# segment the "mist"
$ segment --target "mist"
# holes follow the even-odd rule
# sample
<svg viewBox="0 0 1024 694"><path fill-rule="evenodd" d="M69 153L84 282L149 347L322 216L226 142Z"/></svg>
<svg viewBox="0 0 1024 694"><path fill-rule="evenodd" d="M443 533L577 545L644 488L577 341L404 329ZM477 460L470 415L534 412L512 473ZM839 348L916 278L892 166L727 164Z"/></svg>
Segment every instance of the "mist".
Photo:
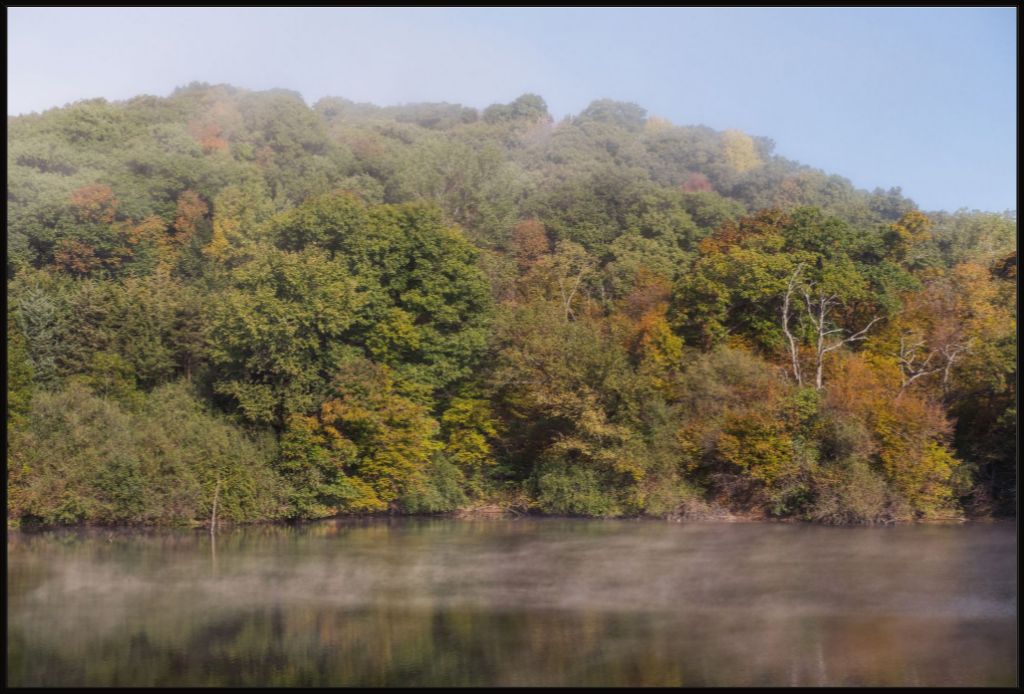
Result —
<svg viewBox="0 0 1024 694"><path fill-rule="evenodd" d="M719 684L885 682L887 667L906 677L908 668L918 668L922 683L965 679L998 665L1003 646L990 650L992 629L1012 633L1015 614L1011 528L935 526L870 529L786 525L549 520L500 521L334 521L294 527L255 527L233 530L213 538L204 532L107 532L18 536L11 550L11 627L17 638L40 639L86 663L98 643L109 649L141 632L154 647L181 649L181 639L206 639L200 625L282 622L281 630L259 639L271 648L280 639L298 639L316 652L334 652L348 665L352 683L369 667L357 644L372 643L366 654L418 648L399 629L437 628L437 619L469 620L448 655L469 652L475 639L521 639L526 651L501 655L501 683L554 683L571 674L550 658L599 647L598 663L625 661L649 649L653 681L685 680ZM302 624L317 625L315 641L307 642ZM208 650L191 642L189 653Z"/></svg>

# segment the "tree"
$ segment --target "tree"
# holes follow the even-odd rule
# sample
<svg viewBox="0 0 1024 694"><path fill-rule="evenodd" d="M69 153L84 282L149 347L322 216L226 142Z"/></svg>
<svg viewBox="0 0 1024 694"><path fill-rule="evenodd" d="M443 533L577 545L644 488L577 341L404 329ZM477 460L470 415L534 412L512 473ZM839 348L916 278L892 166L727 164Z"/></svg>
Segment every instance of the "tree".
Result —
<svg viewBox="0 0 1024 694"><path fill-rule="evenodd" d="M544 120L550 120L547 105L543 98L535 94L524 94L509 104L493 104L485 109L482 116L484 121L492 124L510 121L523 120L533 121Z"/></svg>
<svg viewBox="0 0 1024 694"><path fill-rule="evenodd" d="M61 390L36 392L25 428L13 429L9 449L9 510L12 516L54 524L82 523L125 524L185 523L209 519L215 480L224 481L219 494L219 517L235 521L278 518L281 510L278 482L269 465L273 447L252 438L203 406L185 384L175 383L160 386L131 409L95 394L74 380Z"/></svg>
<svg viewBox="0 0 1024 694"><path fill-rule="evenodd" d="M24 284L16 285L11 293L11 303L15 307L14 320L24 340L24 346L35 378L41 385L48 386L54 385L60 377L59 363L63 350L63 337L66 327L67 316L63 303L52 288L45 285L46 276L40 272L39 282L26 277Z"/></svg>
<svg viewBox="0 0 1024 694"><path fill-rule="evenodd" d="M177 210L174 222L175 233L172 238L172 242L180 247L187 244L197 232L199 224L205 217L209 211L209 207L194 190L186 190L177 199Z"/></svg>
<svg viewBox="0 0 1024 694"><path fill-rule="evenodd" d="M75 190L71 196L70 203L76 214L81 221L108 224L113 224L119 203L109 185L95 183Z"/></svg>
<svg viewBox="0 0 1024 694"><path fill-rule="evenodd" d="M33 371L23 336L17 326L10 313L8 313L7 324L7 331L8 341L7 345L6 368L8 383L6 420L9 426L16 426L24 422L29 410L33 388Z"/></svg>
<svg viewBox="0 0 1024 694"><path fill-rule="evenodd" d="M583 312L567 322L563 303L556 297L509 308L499 334L499 351L493 377L498 409L507 428L506 444L513 452L506 474L533 487L541 508L550 512L592 515L613 515L673 512L681 502L684 491L676 462L677 452L669 430L662 390L632 364L627 349L610 323Z"/></svg>
<svg viewBox="0 0 1024 694"><path fill-rule="evenodd" d="M365 348L369 356L432 388L443 388L469 376L484 347L489 319L490 294L484 274L477 265L477 253L458 230L445 225L436 207L420 204L367 207L349 194L317 197L269 222L269 233L278 247L290 250L321 248L328 259L353 278L360 305L345 338L347 343Z"/></svg>
<svg viewBox="0 0 1024 694"><path fill-rule="evenodd" d="M593 102L579 114L576 120L579 123L595 122L611 124L628 130L637 131L642 129L646 119L646 110L633 103L602 99Z"/></svg>
<svg viewBox="0 0 1024 694"><path fill-rule="evenodd" d="M512 236L513 249L520 272L526 272L537 260L551 252L551 246L543 223L536 219L527 219L519 222L513 227Z"/></svg>
<svg viewBox="0 0 1024 694"><path fill-rule="evenodd" d="M806 316L814 330L815 370L815 385L818 390L823 388L824 359L827 354L844 346L865 339L868 332L875 323L882 319L878 316L874 317L866 326L855 332L848 331L835 325L829 315L841 305L839 295L835 293L828 293L829 289L821 286L806 285L801 288L804 296L807 311ZM843 338L843 332L850 332L847 336Z"/></svg>
<svg viewBox="0 0 1024 694"><path fill-rule="evenodd" d="M10 428L17 439L9 463L14 515L56 522L175 522L209 518L214 497L224 518L318 517L357 512L437 512L473 504L514 503L548 512L590 515L682 515L709 513L717 507L830 522L871 522L1012 509L1016 496L1016 214L923 213L897 190L858 191L849 180L777 156L769 139L652 119L638 105L602 99L555 124L542 98L531 94L482 110L442 102L383 107L326 97L310 109L297 92L192 84L169 97L87 102L9 120L8 241Z"/></svg>
<svg viewBox="0 0 1024 694"><path fill-rule="evenodd" d="M749 136L737 130L728 130L722 133L723 150L727 162L737 172L744 173L757 167L761 162L755 147L753 139Z"/></svg>
<svg viewBox="0 0 1024 694"><path fill-rule="evenodd" d="M283 427L289 414L311 412L347 352L342 337L355 321L362 302L354 280L343 265L332 261L322 250L310 249L295 253L264 247L247 263L234 272L233 285L219 296L212 310L210 354L215 369L214 380L216 392L228 397L249 421Z"/></svg>
<svg viewBox="0 0 1024 694"><path fill-rule="evenodd" d="M498 424L491 410L491 404L487 399L476 397L455 397L441 416L442 433L445 440L444 453L452 462L469 475L478 476L485 466L493 465L495 456L491 443L497 437L498 431Z"/></svg>
<svg viewBox="0 0 1024 694"><path fill-rule="evenodd" d="M680 277L674 290L671 315L674 324L688 344L699 345L706 349L723 341L732 333L768 349L776 348L781 340L774 303L782 297L794 264L803 256L781 252L786 241L782 231L792 222L790 217L776 210L767 210L724 225L699 243L699 254L689 273Z"/></svg>
<svg viewBox="0 0 1024 694"><path fill-rule="evenodd" d="M261 182L243 186L230 186L223 189L212 202L214 210L210 243L204 249L204 253L222 263L229 262L241 257L247 247L259 240L259 228L273 214L272 205Z"/></svg>
<svg viewBox="0 0 1024 694"><path fill-rule="evenodd" d="M316 516L355 511L381 511L396 507L401 496L428 483L428 467L441 445L437 439L438 425L425 407L398 393L390 369L357 358L340 365L332 385L332 391L314 416L291 415L282 444L282 470L295 489L293 499L300 514Z"/></svg>

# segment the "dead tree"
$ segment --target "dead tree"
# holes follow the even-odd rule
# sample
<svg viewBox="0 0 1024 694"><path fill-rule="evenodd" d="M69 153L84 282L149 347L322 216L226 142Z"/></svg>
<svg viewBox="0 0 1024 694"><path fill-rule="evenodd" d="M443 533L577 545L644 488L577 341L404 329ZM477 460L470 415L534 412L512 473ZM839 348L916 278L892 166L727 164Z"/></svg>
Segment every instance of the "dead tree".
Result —
<svg viewBox="0 0 1024 694"><path fill-rule="evenodd" d="M803 264L801 261L796 267L793 274L790 278L784 298L782 310L782 329L788 341L792 368L794 376L798 385L802 386L803 383L799 360L798 345L797 340L789 329L790 307L791 298L799 276L803 268Z"/></svg>
<svg viewBox="0 0 1024 694"><path fill-rule="evenodd" d="M950 375L956 360L960 355L970 351L973 343L973 339L969 337L966 341L960 342L953 342L943 345L940 349L945 361L942 380L943 394L947 396Z"/></svg>
<svg viewBox="0 0 1024 694"><path fill-rule="evenodd" d="M973 339L949 341L923 355L925 348L924 339L909 343L906 336L901 336L898 361L900 368L902 381L900 390L896 397L899 398L912 383L919 379L941 371L942 375L941 383L944 396L948 394L950 375L958 358L971 350Z"/></svg>
<svg viewBox="0 0 1024 694"><path fill-rule="evenodd" d="M566 322L577 319L572 304L594 270L593 263L582 247L575 244L560 244L552 258L554 270L556 274L561 303Z"/></svg>
<svg viewBox="0 0 1024 694"><path fill-rule="evenodd" d="M222 479L218 478L216 484L213 501L210 525L210 532L212 536L216 533L217 525L217 511L220 487Z"/></svg>
<svg viewBox="0 0 1024 694"><path fill-rule="evenodd" d="M841 336L847 330L837 327L830 327L829 315L841 302L836 294L827 295L820 293L812 299L810 291L811 286L801 286L805 299L808 318L815 330L816 336L816 371L815 382L817 390L821 390L823 386L823 368L825 355L847 344L864 339L872 326L882 318L877 316L870 321L864 328L846 337Z"/></svg>
<svg viewBox="0 0 1024 694"><path fill-rule="evenodd" d="M932 361L938 354L938 350L931 350L921 359L920 353L924 350L925 344L923 340L908 342L907 336L901 336L898 361L901 374L901 387L896 397L898 399L909 386L916 380L937 372L941 367L937 365L932 365Z"/></svg>
<svg viewBox="0 0 1024 694"><path fill-rule="evenodd" d="M572 308L572 304L583 280L587 273L587 269L583 267L575 277L558 276L558 281L561 298L562 306L566 322L568 322L575 319L575 313Z"/></svg>

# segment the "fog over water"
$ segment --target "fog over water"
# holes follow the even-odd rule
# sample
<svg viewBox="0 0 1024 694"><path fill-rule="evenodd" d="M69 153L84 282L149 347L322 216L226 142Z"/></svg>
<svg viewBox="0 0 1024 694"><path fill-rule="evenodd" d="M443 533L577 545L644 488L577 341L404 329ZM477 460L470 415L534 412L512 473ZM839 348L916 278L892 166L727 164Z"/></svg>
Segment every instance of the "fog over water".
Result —
<svg viewBox="0 0 1024 694"><path fill-rule="evenodd" d="M257 526L224 531L215 539L200 531L108 531L12 532L9 544L9 684L65 684L698 684L1013 684L1016 679L1015 532L1011 524L837 528L788 524L701 524L543 519L468 521L407 519L327 522L298 526Z"/></svg>

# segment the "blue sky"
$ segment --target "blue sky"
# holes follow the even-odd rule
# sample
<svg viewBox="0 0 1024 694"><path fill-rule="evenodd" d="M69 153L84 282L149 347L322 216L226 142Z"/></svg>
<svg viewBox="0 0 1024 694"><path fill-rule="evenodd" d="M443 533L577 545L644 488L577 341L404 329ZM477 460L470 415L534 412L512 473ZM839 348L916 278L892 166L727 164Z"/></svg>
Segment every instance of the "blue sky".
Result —
<svg viewBox="0 0 1024 694"><path fill-rule="evenodd" d="M997 211L1016 208L1016 12L1015 8L817 9L342 9L126 9L8 8L8 114L28 113L98 96L117 101L142 93L164 95L191 81L222 82L252 89L283 87L299 91L310 104L327 94L385 105L417 101L450 101L481 108L532 91L544 97L556 118L581 111L591 100L604 97L632 101L675 123L737 129L774 139L778 154L846 177L862 188L899 186L926 210L967 208Z"/></svg>

